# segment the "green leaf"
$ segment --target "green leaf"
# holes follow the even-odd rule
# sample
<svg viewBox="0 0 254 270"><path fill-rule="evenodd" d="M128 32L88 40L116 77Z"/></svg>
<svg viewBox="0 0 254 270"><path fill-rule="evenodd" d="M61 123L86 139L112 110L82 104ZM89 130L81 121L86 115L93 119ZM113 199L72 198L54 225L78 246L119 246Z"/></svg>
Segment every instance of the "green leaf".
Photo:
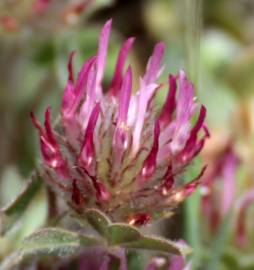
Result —
<svg viewBox="0 0 254 270"><path fill-rule="evenodd" d="M101 245L102 243L101 241L93 237L80 234L66 230L57 228L46 228L37 231L25 239L20 247L20 251L25 255L30 255L34 254L39 255L53 255L62 256L74 253L78 251L83 247L88 247Z"/></svg>
<svg viewBox="0 0 254 270"><path fill-rule="evenodd" d="M95 209L90 209L86 211L85 216L86 219L91 226L100 234L104 236L106 236L107 232L107 228L110 224L110 221L107 216L100 211Z"/></svg>
<svg viewBox="0 0 254 270"><path fill-rule="evenodd" d="M139 240L142 236L140 232L138 230L131 226L126 224L116 223L113 224L109 226L108 225L107 234L107 238L109 245L115 245L127 243Z"/></svg>
<svg viewBox="0 0 254 270"><path fill-rule="evenodd" d="M9 270L13 269L21 263L29 259L33 256L55 255L60 257L73 254L73 253L78 252L83 248L89 247L102 246L104 243L99 239L89 236L66 230L58 228L45 228L35 232L26 238L24 240L17 250L11 254L2 261L0 265L0 270Z"/></svg>
<svg viewBox="0 0 254 270"><path fill-rule="evenodd" d="M157 251L162 252L179 255L186 255L190 253L191 252L191 248L185 244L164 239L160 238L144 236L139 240L134 242L124 244L125 247L129 248L140 249Z"/></svg>
<svg viewBox="0 0 254 270"><path fill-rule="evenodd" d="M33 175L26 183L23 189L13 201L8 205L0 210L0 213L2 213L8 216L21 214L26 208L39 189L41 185L41 179L37 175Z"/></svg>
<svg viewBox="0 0 254 270"><path fill-rule="evenodd" d="M11 203L5 207L1 208L0 211L0 217L2 220L2 226L1 231L0 233L4 235L5 234L11 229L18 219L20 219L23 215L29 205L31 201L39 191L41 186L42 181L40 177L34 173L29 180L25 183L24 187L21 191Z"/></svg>

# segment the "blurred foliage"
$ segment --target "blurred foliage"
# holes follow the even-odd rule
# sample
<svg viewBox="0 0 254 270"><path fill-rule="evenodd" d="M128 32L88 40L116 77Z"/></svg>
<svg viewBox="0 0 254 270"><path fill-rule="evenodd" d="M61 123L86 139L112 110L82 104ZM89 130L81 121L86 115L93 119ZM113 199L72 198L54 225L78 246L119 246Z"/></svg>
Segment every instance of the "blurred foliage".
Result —
<svg viewBox="0 0 254 270"><path fill-rule="evenodd" d="M198 98L206 105L208 112L208 122L212 136L208 146L215 152L219 152L232 139L238 154L242 161L241 172L238 176L239 193L254 187L254 173L252 168L254 155L254 30L254 2L250 0L206 0L200 1L154 0L139 0L61 1L55 1L44 14L38 14L33 10L34 0L3 0L0 4L0 120L1 124L0 141L0 206L6 205L18 194L37 162L39 151L35 137L35 132L30 123L29 112L34 111L41 120L46 106L50 105L54 108L53 112L57 112L60 105L60 96L65 85L67 76L66 62L71 51L76 50L75 67L80 66L84 59L95 53L98 34L101 25L107 18L112 17L114 21L113 38L110 44L106 78L113 73L117 50L124 39L129 36L137 36L137 41L130 59L136 70L135 74L142 72L153 45L158 39L167 42L165 66L167 72L175 72L180 68L186 68L196 85ZM220 230L211 242L207 241L206 231L202 229L200 233L196 226L201 227L206 225L199 215L198 207L199 197L191 199L184 214L176 215L173 228L185 228L180 233L181 237L187 236L197 249L198 254L196 259L194 249L195 269L236 269L253 269L253 244L242 251L233 240L233 222L225 218ZM24 210L16 225L12 227L4 237L0 235L0 260L12 251L21 241L26 236L36 229L45 225L48 213L48 195L43 187L31 198L32 202ZM179 237L179 232L168 226L165 233ZM129 265L136 264L137 256L130 253ZM87 4L83 9L76 11L73 6L82 2ZM166 93L161 92L158 96L158 104L161 105ZM2 220L0 216L0 226L2 231ZM163 76L162 81L168 79ZM196 175L194 164L193 170Z"/></svg>

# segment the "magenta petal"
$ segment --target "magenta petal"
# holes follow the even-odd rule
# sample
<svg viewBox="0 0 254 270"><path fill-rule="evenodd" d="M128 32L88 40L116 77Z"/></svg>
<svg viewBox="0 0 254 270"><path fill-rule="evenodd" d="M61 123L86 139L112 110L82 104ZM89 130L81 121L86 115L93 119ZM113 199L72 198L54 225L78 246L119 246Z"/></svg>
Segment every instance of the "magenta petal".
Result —
<svg viewBox="0 0 254 270"><path fill-rule="evenodd" d="M83 143L79 157L79 162L80 162L82 166L84 166L86 170L90 171L90 167L92 166L92 162L94 161L95 157L95 152L94 143L93 139L94 131L98 118L100 110L100 105L101 104L97 103L94 108L90 116L89 121L87 126Z"/></svg>
<svg viewBox="0 0 254 270"><path fill-rule="evenodd" d="M128 110L130 102L130 98L132 89L132 71L130 67L129 67L127 71L122 84L120 96L119 103L118 115L117 124L114 136L114 145L117 149L115 150L119 150L126 149L128 145L128 140L127 119Z"/></svg>
<svg viewBox="0 0 254 270"><path fill-rule="evenodd" d="M119 102L118 122L119 123L126 123L127 119L128 110L130 102L130 100L132 89L132 72L131 67L129 67L124 78L122 86L121 91Z"/></svg>
<svg viewBox="0 0 254 270"><path fill-rule="evenodd" d="M173 186L175 181L174 180L172 164L170 163L168 166L167 170L164 176L162 189L162 193L166 195L168 192Z"/></svg>
<svg viewBox="0 0 254 270"><path fill-rule="evenodd" d="M94 185L96 192L96 196L97 200L99 203L108 202L110 200L111 196L111 195L103 183L97 180L95 182L94 180Z"/></svg>
<svg viewBox="0 0 254 270"><path fill-rule="evenodd" d="M159 145L159 140L160 130L159 121L157 121L155 122L154 131L154 139L153 144L151 150L143 164L141 172L141 181L142 183L151 177L155 170L156 166L156 159L158 151Z"/></svg>
<svg viewBox="0 0 254 270"><path fill-rule="evenodd" d="M183 162L187 162L193 158L200 152L204 145L205 140L209 135L209 133L204 124L204 122L206 115L206 108L202 105L201 107L199 116L197 121L195 125L191 130L188 140L186 142L184 147L178 156ZM205 132L205 134L203 138L198 141L198 133L202 127L204 128Z"/></svg>
<svg viewBox="0 0 254 270"><path fill-rule="evenodd" d="M69 112L72 107L75 100L76 95L75 97L74 89L75 89L73 84L69 79L67 82L66 88L65 86L63 97L62 100L61 108L62 116L65 117L70 114L69 113Z"/></svg>
<svg viewBox="0 0 254 270"><path fill-rule="evenodd" d="M172 115L176 107L176 100L175 98L177 86L176 83L176 77L172 75L170 75L169 78L169 85L170 89L169 89L167 97L166 102L165 102L161 112L159 118L160 123L164 123L166 124L170 122L172 118Z"/></svg>
<svg viewBox="0 0 254 270"><path fill-rule="evenodd" d="M197 121L195 125L191 131L190 138L191 141L194 141L197 136L197 135L199 131L202 127L203 126L206 115L206 107L205 109L204 105L201 105L200 113Z"/></svg>
<svg viewBox="0 0 254 270"><path fill-rule="evenodd" d="M88 91L89 83L88 84L89 75L90 71L94 65L97 57L92 57L86 61L82 67L78 75L77 81L75 86L71 83L70 79L67 83L67 87L65 89L62 102L61 112L63 125L67 134L69 141L75 145L77 144L77 140L80 134L79 135L80 124L77 115L81 101L85 98L85 92Z"/></svg>
<svg viewBox="0 0 254 270"><path fill-rule="evenodd" d="M145 74L144 78L143 78L146 84L153 83L158 77L160 75L161 63L164 53L165 49L165 44L162 42L160 42L155 45L152 55L149 59L146 70L146 74Z"/></svg>
<svg viewBox="0 0 254 270"><path fill-rule="evenodd" d="M185 261L183 257L184 256L179 256L179 255L177 256L175 255L171 257L170 261L170 265L168 269L169 270L184 270Z"/></svg>
<svg viewBox="0 0 254 270"><path fill-rule="evenodd" d="M110 18L105 24L101 32L100 36L98 52L97 59L97 67L96 86L96 95L99 99L100 98L102 94L101 89L101 85L104 73L105 66L106 62L107 53L109 37L112 23L112 21Z"/></svg>
<svg viewBox="0 0 254 270"><path fill-rule="evenodd" d="M200 184L202 180L201 179L204 174L206 167L203 167L203 168L198 176L190 182L180 187L175 191L170 199L172 201L176 203L177 204L183 201L193 193L197 188Z"/></svg>
<svg viewBox="0 0 254 270"><path fill-rule="evenodd" d="M57 147L57 142L53 133L50 120L51 116L51 109L52 108L48 107L45 113L45 128L47 135L47 137L50 143L56 147Z"/></svg>
<svg viewBox="0 0 254 270"><path fill-rule="evenodd" d="M33 113L31 115L32 121L35 126L39 131L40 135L40 140L41 152L45 163L51 168L55 170L58 175L62 178L64 178L68 177L68 167L67 163L63 158L61 153L50 123L50 113L51 111L49 107L46 111L45 116L45 131L40 124L36 119Z"/></svg>
<svg viewBox="0 0 254 270"><path fill-rule="evenodd" d="M194 87L190 81L188 81L184 72L185 71L179 70L179 93L177 98L176 113L176 119L174 123L174 131L172 137L171 147L171 151L176 155L185 147L186 142L188 139L190 134L191 124L190 120L194 113L196 108L196 105L194 101Z"/></svg>
<svg viewBox="0 0 254 270"><path fill-rule="evenodd" d="M141 135L147 111L147 109L149 102L155 91L158 85L154 83L153 83L146 85L146 84L143 79L140 79L140 89L134 97L134 99L132 98L133 101L135 101L136 105L132 105L136 106L135 115L132 115L134 123L133 131L132 136L133 136L132 151L132 155L135 155L138 151L140 144Z"/></svg>
<svg viewBox="0 0 254 270"><path fill-rule="evenodd" d="M97 58L98 57L94 56L90 58L89 58L83 65L78 75L77 82L75 90L75 92L83 97L84 93L85 94L87 79L88 81L88 75L90 70L95 63Z"/></svg>
<svg viewBox="0 0 254 270"><path fill-rule="evenodd" d="M148 224L151 220L151 216L149 214L145 213L136 213L136 214L129 216L128 221L129 219L129 225L136 226L142 226Z"/></svg>
<svg viewBox="0 0 254 270"><path fill-rule="evenodd" d="M61 107L63 119L69 118L73 118L76 111L85 93L88 76L89 71L94 63L95 63L96 58L94 57L89 58L82 67L78 75L77 82L75 86L74 85L71 79L68 80L66 88L65 87L62 103L62 109Z"/></svg>
<svg viewBox="0 0 254 270"><path fill-rule="evenodd" d="M200 173L195 179L188 183L183 186L186 197L190 196L196 189L199 185L201 183L201 179L205 172L206 168L206 167L207 166L203 167Z"/></svg>
<svg viewBox="0 0 254 270"><path fill-rule="evenodd" d="M222 215L226 215L229 211L231 208L233 204L236 190L236 179L237 169L239 162L238 158L232 150L230 147L224 159L224 165L222 169L223 181L222 201L222 204L221 209Z"/></svg>
<svg viewBox="0 0 254 270"><path fill-rule="evenodd" d="M122 46L119 53L117 62L114 75L109 88L109 93L113 96L117 96L118 93L121 87L122 79L122 74L124 67L129 51L131 48L134 42L135 38L132 37L128 39Z"/></svg>
<svg viewBox="0 0 254 270"><path fill-rule="evenodd" d="M77 185L77 181L78 180L74 179L72 185L72 197L71 197L73 202L78 206L80 207L84 206L85 200L85 199Z"/></svg>

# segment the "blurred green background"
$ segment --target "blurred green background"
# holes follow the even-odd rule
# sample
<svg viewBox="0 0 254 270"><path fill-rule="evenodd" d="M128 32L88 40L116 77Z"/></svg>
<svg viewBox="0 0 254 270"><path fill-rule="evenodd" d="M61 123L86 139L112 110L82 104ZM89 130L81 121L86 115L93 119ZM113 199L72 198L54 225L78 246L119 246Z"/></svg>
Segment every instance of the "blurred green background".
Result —
<svg viewBox="0 0 254 270"><path fill-rule="evenodd" d="M17 194L39 159L39 152L36 134L29 117L29 112L34 111L39 119L43 119L43 114L47 105L51 105L55 117L60 106L61 96L67 77L66 65L69 53L73 50L78 50L75 62L76 72L85 59L96 52L99 32L103 23L109 18L113 18L113 30L111 35L105 84L112 74L118 49L123 41L130 36L136 36L136 41L130 59L135 71L136 77L143 72L147 60L156 41L164 41L167 45L164 74L175 72L180 68L184 68L196 86L196 94L208 111L207 121L212 135L203 154L203 159L208 163L224 149L229 141L233 141L234 148L242 162L239 179L243 190L253 186L254 132L254 0L248 0L98 0L74 1L68 0L50 0L47 9L36 5L37 0L1 0L0 7L0 179L0 206L5 205ZM193 256L193 269L254 269L254 263L250 256L254 251L254 244L250 245L243 254L236 248L224 231L231 233L231 222L226 223L217 234L210 238L206 236L205 224L200 216L200 194L196 195L188 201L186 206L164 230L167 234L188 239L196 252ZM13 248L12 244L43 224L47 214L44 190L36 197L37 203L31 206L22 220L22 230L17 230L9 240L0 238L0 259ZM157 104L162 104L163 96L159 96ZM193 174L197 171L194 163ZM2 249L1 240L6 247Z"/></svg>

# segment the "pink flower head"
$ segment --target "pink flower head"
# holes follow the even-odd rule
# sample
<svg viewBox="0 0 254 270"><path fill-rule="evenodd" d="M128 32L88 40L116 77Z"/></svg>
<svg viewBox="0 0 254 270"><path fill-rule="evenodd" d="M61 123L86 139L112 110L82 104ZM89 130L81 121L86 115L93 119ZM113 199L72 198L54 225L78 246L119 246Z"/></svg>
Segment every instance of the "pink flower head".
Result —
<svg viewBox="0 0 254 270"><path fill-rule="evenodd" d="M47 9L50 4L51 0L35 0L34 3L33 7L34 11L38 14L43 14Z"/></svg>
<svg viewBox="0 0 254 270"><path fill-rule="evenodd" d="M240 161L232 146L232 143L229 143L222 153L219 154L210 166L205 178L203 179L202 186L203 193L202 204L203 211L206 216L212 231L216 231L223 220L229 212L233 207L236 196L236 174L239 167Z"/></svg>
<svg viewBox="0 0 254 270"><path fill-rule="evenodd" d="M189 183L180 187L176 180L183 170L201 150L209 134L205 122L206 108L197 104L194 97L194 87L182 70L176 75L169 75L169 88L167 98L161 111L157 110L153 99L163 84L158 83L158 79L162 71L162 62L165 46L162 42L156 44L147 65L145 73L139 80L139 86L137 90L133 89L133 72L131 66L126 69L125 61L135 39L130 37L123 45L119 53L114 74L108 89L104 89L102 83L106 65L107 51L111 26L111 19L103 27L99 40L98 54L86 60L75 79L72 64L75 53L71 54L68 65L69 77L63 95L61 111L61 120L53 130L50 125L49 112L46 113L45 129L43 128L33 116L33 123L39 131L44 167L45 178L62 190L71 204L80 210L91 207L97 207L109 214L116 221L127 221L135 225L144 225L156 214L162 214L165 210L173 208L191 194L199 184L201 174ZM192 126L192 119L198 114L196 122Z"/></svg>

